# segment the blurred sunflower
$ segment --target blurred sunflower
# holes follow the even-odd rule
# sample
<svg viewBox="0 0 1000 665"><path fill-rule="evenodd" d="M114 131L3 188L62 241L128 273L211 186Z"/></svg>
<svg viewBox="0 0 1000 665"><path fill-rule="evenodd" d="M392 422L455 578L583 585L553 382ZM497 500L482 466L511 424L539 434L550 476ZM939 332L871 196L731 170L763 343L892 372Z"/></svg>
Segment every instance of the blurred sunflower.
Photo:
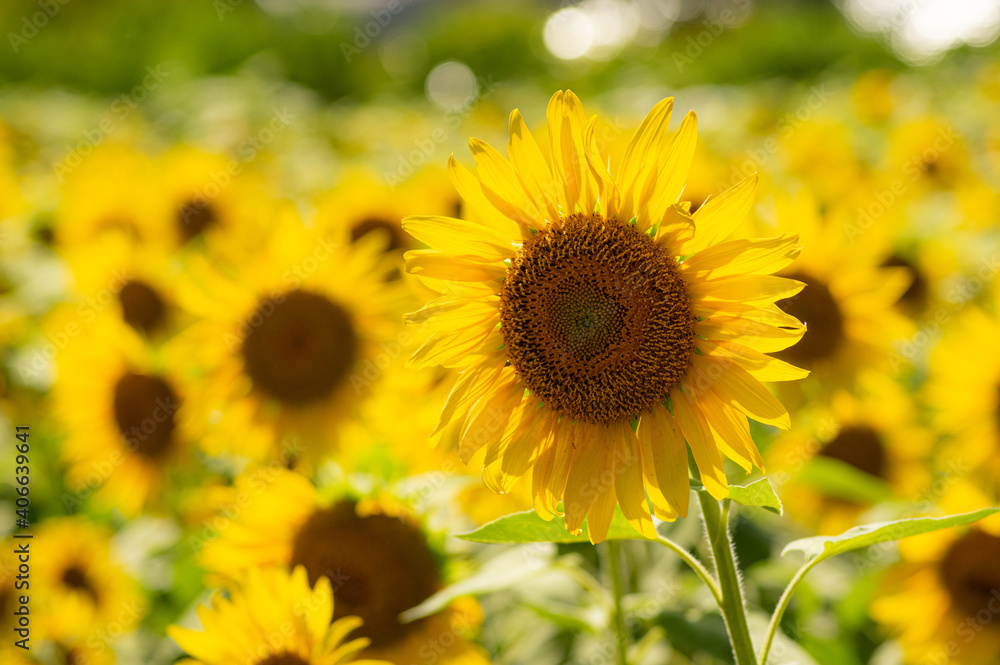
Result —
<svg viewBox="0 0 1000 665"><path fill-rule="evenodd" d="M873 238L851 238L845 231L850 223L839 209L821 218L816 203L803 192L794 199L777 198L777 230L785 232L794 228L800 235L804 249L794 268L785 269L781 275L808 285L797 296L781 300L776 304L780 309L805 323L808 329L798 344L777 354L782 359L805 367L815 374L814 379L801 387L832 388L850 381L856 371L864 367L877 369L887 367L891 342L905 338L912 328L912 323L893 307L911 283L904 268L884 266L886 246Z"/></svg>
<svg viewBox="0 0 1000 665"><path fill-rule="evenodd" d="M137 586L117 561L111 549L111 533L80 516L49 519L38 525L31 548L31 577L33 626L38 628L37 636L62 644L72 644L79 638L93 636L98 630L105 631L115 621L124 633L136 627L145 614L146 606Z"/></svg>
<svg viewBox="0 0 1000 665"><path fill-rule="evenodd" d="M176 146L163 155L157 162L158 183L162 191L163 217L169 220L172 239L171 247L179 247L199 239L205 239L215 252L226 252L239 258L231 246L235 237L248 241L260 240L264 222L268 217L270 201L268 182L226 156L187 146ZM242 229L239 234L232 233L237 228ZM250 248L241 246L236 252Z"/></svg>
<svg viewBox="0 0 1000 665"><path fill-rule="evenodd" d="M871 615L897 638L904 650L904 663L916 665L992 665L1000 661L1000 580L1000 521L994 516L965 529L948 529L906 539L899 542L900 562L888 572L871 606ZM947 492L940 506L946 514L968 511L988 506L991 502L968 483L960 481Z"/></svg>
<svg viewBox="0 0 1000 665"><path fill-rule="evenodd" d="M202 447L210 453L232 452L258 459L277 454L302 454L311 461L335 448L340 424L356 416L360 402L372 392L385 368L401 355L399 312L406 294L399 285L386 285L384 277L394 269L394 262L382 255L378 242L373 237L347 248L331 242L317 231L307 229L294 211L286 210L275 219L260 249L233 266L211 264L206 257L192 257L187 280L178 286L178 301L198 320L177 337L178 362L187 366L193 404L199 405Z"/></svg>
<svg viewBox="0 0 1000 665"><path fill-rule="evenodd" d="M789 514L822 534L840 533L855 525L863 512L879 501L894 498L911 501L931 484L929 464L933 440L930 433L917 422L917 411L910 395L888 376L872 372L861 372L853 391L837 390L828 403L818 403L796 412L796 426L770 446L765 457L772 474L789 477L782 487L783 502Z"/></svg>
<svg viewBox="0 0 1000 665"><path fill-rule="evenodd" d="M137 247L121 234L103 235L88 244L62 248L61 253L73 273L75 295L70 297L77 301L77 312L83 322L90 323L107 305L113 307L120 319L148 339L163 339L178 326L172 291L178 271L164 247L143 245Z"/></svg>
<svg viewBox="0 0 1000 665"><path fill-rule="evenodd" d="M172 232L169 226L169 220L163 212L162 193L157 183L154 164L147 156L131 146L120 144L108 144L99 146L65 177L62 189L62 198L55 220L55 239L60 246L73 247L83 245L105 234L121 234L132 242L165 247L171 246Z"/></svg>
<svg viewBox="0 0 1000 665"><path fill-rule="evenodd" d="M137 332L110 315L103 315L92 324L91 334L76 339L57 356L57 378L53 390L55 411L63 422L66 434L62 449L62 457L69 466L67 473L69 493L79 504L93 493L95 500L110 508L118 508L127 518L136 515L147 505L163 498L161 491L175 466L189 453L191 434L188 419L188 406L172 369L168 369L166 358L145 344ZM62 318L56 315L50 325L57 327Z"/></svg>
<svg viewBox="0 0 1000 665"><path fill-rule="evenodd" d="M244 586L232 592L229 599L217 594L213 599L211 608L199 606L198 613L205 630L201 632L171 625L167 633L194 659L185 661L194 665L229 665L233 663L244 663L248 665L339 665L343 663L356 663L360 665L377 665L378 661L356 659L368 642L363 638L346 640L362 623L357 617L336 617L330 581L323 577L311 585L302 566L290 573L281 570L249 571Z"/></svg>
<svg viewBox="0 0 1000 665"><path fill-rule="evenodd" d="M311 584L330 577L336 602L334 618L356 615L364 621L356 634L371 640L363 655L405 665L423 660L422 650L429 644L441 645L436 653L440 664L479 664L487 662L480 649L464 638L480 621L478 605L471 601L456 601L447 610L410 623L401 623L398 614L423 602L446 583L441 555L429 540L429 535L409 511L389 497L359 500L344 496L325 502L312 484L302 475L273 466L245 470L229 492L216 489L213 502L224 504L239 501L240 495L252 498L217 538L205 543L200 560L204 568L226 579L238 579L248 570L276 567L287 569L303 566Z"/></svg>
<svg viewBox="0 0 1000 665"><path fill-rule="evenodd" d="M787 429L788 413L759 380L791 380L806 372L764 354L795 344L805 329L773 304L800 291L802 283L769 275L789 265L798 253L795 236L723 242L752 206L756 177L749 178L689 214L689 204L677 204L695 150L696 116L689 112L673 136L668 131L673 99L663 100L652 109L628 145L615 178L610 175L595 142L596 115L588 121L578 98L569 91L552 96L547 112L551 159L547 161L516 110L510 116L509 161L481 140L470 139L479 177L449 159L451 179L478 223L437 216L407 217L403 227L433 249L408 252L406 268L443 296L408 318L433 332L410 360L415 367L437 364L464 369L442 410L438 431L454 420L464 421L459 451L465 461L486 445L483 472L487 485L504 491L532 468L532 492L538 513L550 520L563 500L566 528L575 533L587 517L591 541L604 540L616 503L639 532L654 535L646 494L661 520L687 514L689 496L686 438L709 493L718 498L729 495L722 455L749 469L764 466L750 434L746 416Z"/></svg>
<svg viewBox="0 0 1000 665"><path fill-rule="evenodd" d="M855 113L862 122L868 125L881 125L889 119L899 102L899 92L895 89L897 74L889 69L872 69L861 74L853 83L850 90L852 103Z"/></svg>
<svg viewBox="0 0 1000 665"><path fill-rule="evenodd" d="M1000 321L978 307L970 305L945 332L942 338L930 355L928 380L924 387L924 402L929 405L933 425L937 431L947 436L948 440L942 450L942 455L960 460L962 464L978 469L1000 499L1000 484L996 480L1000 475ZM994 295L994 306L1000 305L1000 295Z"/></svg>
<svg viewBox="0 0 1000 665"><path fill-rule="evenodd" d="M413 249L412 238L402 230L402 219L414 209L426 209L438 214L452 214L457 210L458 202L445 174L437 169L425 169L398 186L392 187L371 170L355 168L347 171L334 188L317 203L317 227L328 229L336 243L351 244L369 235L379 237L387 253Z"/></svg>

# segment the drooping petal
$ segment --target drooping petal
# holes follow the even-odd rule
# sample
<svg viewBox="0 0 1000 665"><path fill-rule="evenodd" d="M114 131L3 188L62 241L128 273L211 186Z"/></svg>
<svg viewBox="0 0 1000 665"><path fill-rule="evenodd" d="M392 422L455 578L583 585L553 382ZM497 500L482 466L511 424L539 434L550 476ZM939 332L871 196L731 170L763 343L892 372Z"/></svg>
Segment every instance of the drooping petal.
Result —
<svg viewBox="0 0 1000 665"><path fill-rule="evenodd" d="M646 488L657 515L662 519L672 519L679 515L683 517L687 516L690 493L688 467L687 446L679 427L673 417L662 404L656 403L640 419L637 433Z"/></svg>
<svg viewBox="0 0 1000 665"><path fill-rule="evenodd" d="M729 495L728 482L725 475L721 456L708 425L701 413L692 404L686 394L675 388L670 395L675 417L691 449L700 473L702 482L709 494L720 501Z"/></svg>

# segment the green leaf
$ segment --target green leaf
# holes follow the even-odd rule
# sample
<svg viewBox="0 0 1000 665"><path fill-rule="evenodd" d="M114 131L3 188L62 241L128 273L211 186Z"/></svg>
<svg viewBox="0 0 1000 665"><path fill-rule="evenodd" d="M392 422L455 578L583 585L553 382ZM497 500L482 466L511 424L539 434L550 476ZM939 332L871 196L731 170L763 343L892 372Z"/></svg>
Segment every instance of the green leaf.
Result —
<svg viewBox="0 0 1000 665"><path fill-rule="evenodd" d="M882 480L860 470L840 460L822 456L816 456L807 463L797 475L796 479L801 481L829 497L872 503L876 503L892 498L892 492L888 485Z"/></svg>
<svg viewBox="0 0 1000 665"><path fill-rule="evenodd" d="M783 510L782 504L768 478L764 477L745 486L731 485L729 498L740 505L764 508L776 514L781 515Z"/></svg>
<svg viewBox="0 0 1000 665"><path fill-rule="evenodd" d="M550 521L544 520L533 510L506 515L473 531L456 536L462 539L474 542L497 544L504 543L552 542L561 543L589 542L586 519L579 534L571 534L566 530L563 520L558 518ZM647 540L627 522L620 510L617 506L609 530L606 540L619 540L626 539Z"/></svg>
<svg viewBox="0 0 1000 665"><path fill-rule="evenodd" d="M403 622L410 622L439 612L459 597L482 595L509 588L521 586L548 567L556 549L554 545L537 545L533 547L516 548L497 556L475 573L443 588L416 606L401 613L400 618Z"/></svg>
<svg viewBox="0 0 1000 665"><path fill-rule="evenodd" d="M783 550L782 555L792 551L800 551L805 554L807 563L814 564L841 553L879 543L891 541L943 529L969 524L999 512L1000 508L994 507L970 512L942 517L924 517L910 518L887 522L875 523L854 527L837 536L826 537L822 536L799 539L788 544Z"/></svg>

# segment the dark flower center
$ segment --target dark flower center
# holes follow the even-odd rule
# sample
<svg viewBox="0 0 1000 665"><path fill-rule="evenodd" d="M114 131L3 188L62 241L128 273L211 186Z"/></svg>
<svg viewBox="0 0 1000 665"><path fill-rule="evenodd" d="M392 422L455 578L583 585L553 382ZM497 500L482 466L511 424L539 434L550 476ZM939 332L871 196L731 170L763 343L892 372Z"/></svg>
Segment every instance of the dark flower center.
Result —
<svg viewBox="0 0 1000 665"><path fill-rule="evenodd" d="M176 217L177 225L182 241L186 243L202 233L210 227L218 223L216 211L208 201L201 199L192 199L179 206Z"/></svg>
<svg viewBox="0 0 1000 665"><path fill-rule="evenodd" d="M73 590L79 591L91 597L95 605L98 601L98 594L97 590L93 585L85 571L79 565L73 565L66 569L63 573L61 580L64 586Z"/></svg>
<svg viewBox="0 0 1000 665"><path fill-rule="evenodd" d="M911 277L911 283L900 297L900 302L914 309L919 310L926 306L929 295L929 285L923 273L915 264L899 254L893 254L882 262L882 267L904 267Z"/></svg>
<svg viewBox="0 0 1000 665"><path fill-rule="evenodd" d="M808 367L815 362L830 359L838 349L845 336L845 323L842 311L826 284L807 274L796 272L785 277L806 283L805 288L793 297L781 300L776 303L782 310L798 319L807 325L807 330L802 338L793 346L774 355L784 360Z"/></svg>
<svg viewBox="0 0 1000 665"><path fill-rule="evenodd" d="M964 614L974 616L984 611L991 612L988 606L996 600L1000 602L1000 538L978 530L971 530L953 543L940 563L939 572L942 581L952 600L954 607Z"/></svg>
<svg viewBox="0 0 1000 665"><path fill-rule="evenodd" d="M253 381L255 386L277 400L294 405L302 405L324 399L348 376L355 363L358 343L350 317L341 306L322 295L297 289L286 293L278 299L263 299L249 319L250 332L243 342L242 353L246 373Z"/></svg>
<svg viewBox="0 0 1000 665"><path fill-rule="evenodd" d="M130 280L123 286L118 295L122 309L124 321L134 329L147 335L153 333L164 324L166 317L166 305L156 290L148 284L139 280Z"/></svg>
<svg viewBox="0 0 1000 665"><path fill-rule="evenodd" d="M839 460L857 469L875 477L885 479L887 469L887 459L883 440L881 435L868 426L860 425L850 425L842 428L834 439L829 442L819 451L819 455Z"/></svg>
<svg viewBox="0 0 1000 665"><path fill-rule="evenodd" d="M386 240L385 252L391 252L397 250L409 248L408 236L403 232L401 224L384 218L374 217L368 217L354 224L351 229L351 242L353 243L370 234L376 234Z"/></svg>
<svg viewBox="0 0 1000 665"><path fill-rule="evenodd" d="M354 502L342 501L328 508L317 510L300 529L293 542L292 566L305 565L311 585L322 576L330 578L334 591L335 619L355 615L365 621L355 634L368 638L375 647L396 643L416 629L421 621L403 624L398 621L399 613L417 605L437 591L441 583L436 560L419 528L399 518L378 514L359 517Z"/></svg>
<svg viewBox="0 0 1000 665"><path fill-rule="evenodd" d="M597 215L575 214L556 222L529 238L513 261L501 290L501 328L510 361L528 388L562 414L586 422L609 423L629 419L659 401L680 382L688 369L695 342L691 301L674 257L633 226Z"/></svg>
<svg viewBox="0 0 1000 665"><path fill-rule="evenodd" d="M128 372L115 383L113 399L113 410L116 423L123 436L136 453L151 460L160 460L167 454L173 442L173 434L176 426L175 415L180 405L176 395L168 383L161 377Z"/></svg>

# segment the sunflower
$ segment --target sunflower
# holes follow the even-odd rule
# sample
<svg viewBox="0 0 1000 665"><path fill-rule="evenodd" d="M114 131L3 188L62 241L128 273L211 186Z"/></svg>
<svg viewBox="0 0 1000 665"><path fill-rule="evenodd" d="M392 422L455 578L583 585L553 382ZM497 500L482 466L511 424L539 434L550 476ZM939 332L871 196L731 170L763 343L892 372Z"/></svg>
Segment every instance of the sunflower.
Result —
<svg viewBox="0 0 1000 665"><path fill-rule="evenodd" d="M996 482L1000 469L1000 319L971 304L947 329L941 340L930 354L928 380L924 387L924 402L930 406L933 427L948 439L941 452L943 457L961 460L962 464L978 469L1000 498L1000 485ZM1000 304L1000 295L993 295L994 308ZM971 355L968 349L977 349Z"/></svg>
<svg viewBox="0 0 1000 665"><path fill-rule="evenodd" d="M307 229L294 211L286 210L275 219L261 249L232 266L199 256L192 258L187 281L178 288L178 300L197 320L176 340L177 362L186 366L192 400L200 408L201 442L207 453L233 452L258 459L279 454L304 454L312 458L334 449L341 425L356 416L360 402L374 390L387 366L401 361L399 312L406 294L398 285L386 285L384 277L395 268L373 238L348 248L330 242L321 232ZM302 440L310 443L308 449L300 450Z"/></svg>
<svg viewBox="0 0 1000 665"><path fill-rule="evenodd" d="M172 293L177 270L165 248L144 245L136 246L121 234L110 234L98 238L84 245L63 248L61 252L73 275L73 299L82 322L88 323L107 307L111 307L119 318L147 339L164 340L170 332L178 328L177 315Z"/></svg>
<svg viewBox="0 0 1000 665"><path fill-rule="evenodd" d="M249 571L245 585L234 591L228 599L216 594L210 608L200 606L198 613L204 628L202 632L171 625L167 632L193 659L184 662L203 665L228 665L232 663L245 663L249 665L339 665L343 663L356 663L360 665L376 665L377 661L355 659L368 643L364 638L346 640L362 623L357 617L336 616L330 581L323 577L314 584L308 582L305 569L298 567L290 574L281 570Z"/></svg>
<svg viewBox="0 0 1000 665"><path fill-rule="evenodd" d="M443 214L455 212L459 203L449 185L445 174L434 169L425 169L398 186L392 187L372 171L360 168L354 168L347 171L330 192L321 198L317 205L317 225L329 230L336 243L350 244L370 235L379 237L386 252L396 252L413 248L412 238L402 230L402 220L412 209L426 209Z"/></svg>
<svg viewBox="0 0 1000 665"><path fill-rule="evenodd" d="M763 353L787 348L802 336L804 327L773 304L798 292L802 283L769 275L789 265L799 251L794 234L771 239L723 241L751 208L757 178L750 177L689 214L689 204L677 204L694 151L697 117L689 112L674 135L667 132L673 99L662 100L651 110L629 144L613 178L595 144L596 116L588 121L578 97L567 91L554 94L547 109L551 159L547 161L516 110L510 116L509 161L477 138L469 141L480 174L476 177L451 158L448 171L463 200L476 211L477 223L436 216L406 218L404 228L433 249L409 251L406 268L443 295L409 318L433 332L410 360L415 367L439 364L463 370L444 406L438 428L464 420L459 451L465 461L485 445L483 475L487 485L504 492L531 468L533 501L539 514L550 520L563 500L566 527L574 533L588 517L590 539L603 541L617 503L640 533L654 534L646 494L661 520L687 514L689 495L686 438L708 491L716 498L728 496L723 454L748 471L764 465L749 433L747 417L787 429L788 413L759 381L802 378L805 372Z"/></svg>
<svg viewBox="0 0 1000 665"><path fill-rule="evenodd" d="M170 246L172 233L168 218L164 213L162 192L157 184L155 166L148 156L128 144L108 144L99 146L76 167L65 176L62 189L62 198L55 220L55 238L58 245L68 247L78 247L106 234L120 234L135 243L156 246Z"/></svg>
<svg viewBox="0 0 1000 665"><path fill-rule="evenodd" d="M439 662L451 665L486 663L480 650L463 637L478 624L476 604L458 601L438 614L410 623L400 623L398 614L423 602L446 583L441 556L417 520L404 508L389 497L359 500L343 495L331 501L322 499L316 488L301 474L276 467L256 467L241 473L230 492L217 491L213 501L222 506L221 515L232 514L225 506L240 506L231 521L220 524L218 537L206 541L200 559L204 568L224 580L237 580L249 570L303 566L311 584L330 577L336 601L335 618L356 614L364 622L356 634L371 641L363 655L405 665L426 660L423 651L429 643L437 646Z"/></svg>
<svg viewBox="0 0 1000 665"><path fill-rule="evenodd" d="M812 379L801 384L802 390L832 388L849 383L860 368L890 369L890 345L907 337L913 324L894 307L911 283L906 268L883 265L889 259L887 246L874 238L850 237L845 231L853 221L845 219L843 210L833 210L826 217L819 215L817 204L804 191L794 198L780 197L776 201L778 230L798 229L804 248L794 268L786 268L779 274L808 285L798 296L780 300L777 307L807 324L808 330L798 344L778 354L779 358L805 367L814 373Z"/></svg>
<svg viewBox="0 0 1000 665"><path fill-rule="evenodd" d="M996 563L1000 558L1000 521L993 516L966 529L951 529L909 538L899 543L901 561L889 571L870 609L871 615L897 638L903 648L905 663L916 665L992 665L1000 660L1000 573ZM960 482L952 486L941 502L945 513L968 511L988 506L990 502L968 483Z"/></svg>
<svg viewBox="0 0 1000 665"><path fill-rule="evenodd" d="M232 251L233 231L239 227L243 230L237 237L244 239L258 239L268 214L271 199L267 181L223 155L188 146L177 146L157 159L156 167L161 190L162 217L168 220L173 247L195 244L196 240L205 240L214 252ZM247 227L255 227L259 233L247 233Z"/></svg>
<svg viewBox="0 0 1000 665"><path fill-rule="evenodd" d="M836 390L828 403L818 402L796 412L796 426L768 448L765 456L773 482L780 483L783 501L790 516L824 534L840 533L856 524L859 517L877 501L895 498L911 502L931 484L929 465L933 440L928 430L918 424L916 408L910 395L888 376L874 372L861 372L852 391ZM823 467L811 462L815 457L850 467L844 470L857 478L845 485L833 484ZM864 487L867 493L859 496L858 487Z"/></svg>
<svg viewBox="0 0 1000 665"><path fill-rule="evenodd" d="M31 544L31 591L33 626L39 630L38 636L60 644L72 644L81 638L87 638L116 625L116 634L133 630L145 615L146 605L135 584L117 561L111 549L111 533L81 517L66 517L47 520L38 526Z"/></svg>
<svg viewBox="0 0 1000 665"><path fill-rule="evenodd" d="M57 357L57 378L53 390L56 412L62 420L67 435L62 448L63 459L69 466L67 473L69 493L63 498L68 508L74 508L91 495L104 506L117 508L126 516L135 516L146 505L162 498L159 491L167 482L168 474L188 454L191 437L186 400L178 381L163 355L148 347L137 332L108 312L96 319L87 335L74 340ZM60 315L49 324L60 330Z"/></svg>

